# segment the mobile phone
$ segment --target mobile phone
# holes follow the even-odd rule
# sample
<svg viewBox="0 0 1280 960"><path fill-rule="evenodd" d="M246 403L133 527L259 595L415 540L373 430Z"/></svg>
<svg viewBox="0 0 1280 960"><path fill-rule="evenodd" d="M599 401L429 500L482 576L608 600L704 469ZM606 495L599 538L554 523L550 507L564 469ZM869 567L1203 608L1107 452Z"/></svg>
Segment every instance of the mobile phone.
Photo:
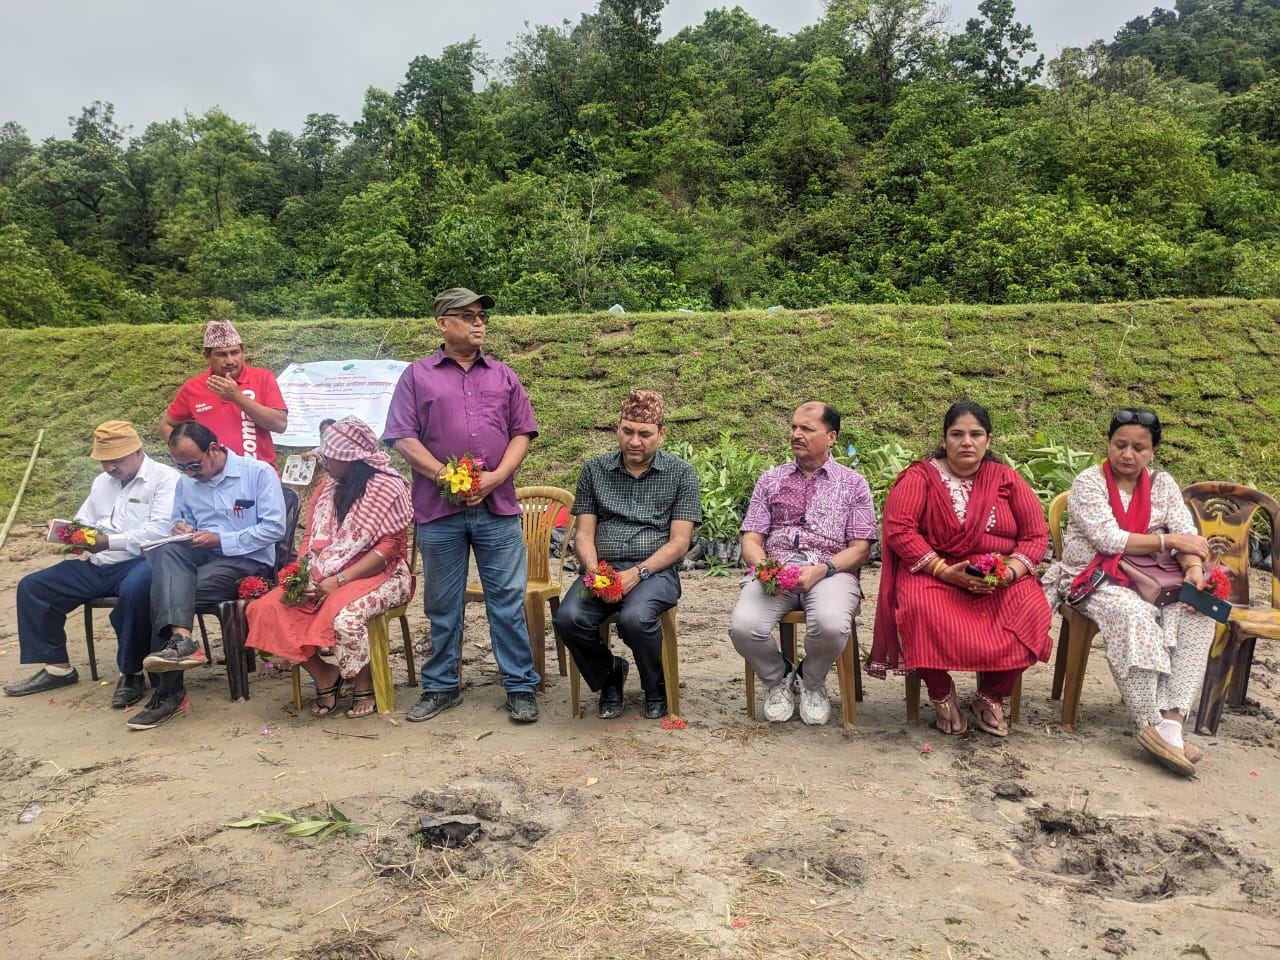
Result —
<svg viewBox="0 0 1280 960"><path fill-rule="evenodd" d="M972 564L968 564L965 569L965 573L970 576L980 578L985 578L986 573Z"/></svg>

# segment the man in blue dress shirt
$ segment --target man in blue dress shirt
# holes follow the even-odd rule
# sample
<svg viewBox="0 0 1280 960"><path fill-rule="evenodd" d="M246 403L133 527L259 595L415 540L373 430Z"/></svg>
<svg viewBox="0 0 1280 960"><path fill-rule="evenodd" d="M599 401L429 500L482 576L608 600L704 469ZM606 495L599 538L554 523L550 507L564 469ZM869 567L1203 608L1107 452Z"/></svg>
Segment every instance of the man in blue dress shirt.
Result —
<svg viewBox="0 0 1280 960"><path fill-rule="evenodd" d="M174 504L172 534L191 539L164 544L147 552L153 569L151 601L153 631L152 654L143 661L145 669L161 675L155 693L147 707L127 722L130 729L152 729L190 708L181 671L207 662L202 648L192 635L196 610L236 597L238 581L250 575L272 576L276 545L285 533L285 504L279 478L271 465L242 457L219 443L210 429L191 419L177 425L168 438L169 449L181 476Z"/></svg>

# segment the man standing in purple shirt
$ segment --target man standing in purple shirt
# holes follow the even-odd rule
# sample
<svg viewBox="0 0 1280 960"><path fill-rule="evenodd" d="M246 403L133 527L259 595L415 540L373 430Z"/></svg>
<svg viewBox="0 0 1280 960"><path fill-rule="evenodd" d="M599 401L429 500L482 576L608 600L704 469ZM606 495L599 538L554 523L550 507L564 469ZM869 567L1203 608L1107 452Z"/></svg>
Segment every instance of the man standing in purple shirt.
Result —
<svg viewBox="0 0 1280 960"><path fill-rule="evenodd" d="M797 583L790 589L779 589L770 597L756 578L746 580L728 629L736 650L748 660L765 685L764 717L771 722L787 722L794 715L798 691L801 719L807 724L826 724L831 712L824 680L849 640L851 625L862 596L858 575L869 556L870 543L878 537L871 490L863 475L838 463L829 452L837 440L841 419L837 409L818 401L802 404L793 415L789 434L795 460L765 472L755 486L742 527L742 557L752 567L767 558L800 568ZM798 670L784 658L772 635L784 614L803 608L806 614L805 659Z"/></svg>
<svg viewBox="0 0 1280 960"><path fill-rule="evenodd" d="M492 299L464 288L450 288L434 298L434 316L445 341L434 355L416 361L403 372L391 400L383 438L402 454L413 469L413 505L423 569L424 608L430 623L432 653L421 668L423 695L408 711L407 720L424 721L462 702L459 668L469 550L473 552L483 588L494 656L500 670L512 719L528 723L539 719L535 692L539 684L523 612L527 576L526 556L513 477L538 431L529 398L515 372L482 352ZM477 491L458 505L445 498L443 487L448 460L470 454L483 464Z"/></svg>

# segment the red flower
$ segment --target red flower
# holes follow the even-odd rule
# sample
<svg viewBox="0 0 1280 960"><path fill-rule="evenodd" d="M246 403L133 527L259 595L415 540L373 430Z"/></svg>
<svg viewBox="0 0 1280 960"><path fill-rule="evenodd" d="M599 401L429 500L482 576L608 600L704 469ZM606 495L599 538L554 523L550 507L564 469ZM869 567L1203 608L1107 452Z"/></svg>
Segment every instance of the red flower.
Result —
<svg viewBox="0 0 1280 960"><path fill-rule="evenodd" d="M1203 588L1207 592L1211 593L1215 598L1222 600L1229 599L1231 592L1231 585L1229 577L1225 569L1217 565L1211 565L1209 569Z"/></svg>
<svg viewBox="0 0 1280 960"><path fill-rule="evenodd" d="M668 715L661 721L663 729L674 730L683 730L687 728L687 723L685 719Z"/></svg>
<svg viewBox="0 0 1280 960"><path fill-rule="evenodd" d="M238 593L239 599L251 600L265 595L271 588L271 584L263 578L255 576L244 577L239 583Z"/></svg>
<svg viewBox="0 0 1280 960"><path fill-rule="evenodd" d="M594 596L608 603L619 603L624 595L620 577L616 570L607 561L600 561L596 566L585 573L580 582L580 596L585 597Z"/></svg>
<svg viewBox="0 0 1280 960"><path fill-rule="evenodd" d="M298 561L293 561L280 570L279 576L281 580L285 580L296 577L300 570L300 565Z"/></svg>

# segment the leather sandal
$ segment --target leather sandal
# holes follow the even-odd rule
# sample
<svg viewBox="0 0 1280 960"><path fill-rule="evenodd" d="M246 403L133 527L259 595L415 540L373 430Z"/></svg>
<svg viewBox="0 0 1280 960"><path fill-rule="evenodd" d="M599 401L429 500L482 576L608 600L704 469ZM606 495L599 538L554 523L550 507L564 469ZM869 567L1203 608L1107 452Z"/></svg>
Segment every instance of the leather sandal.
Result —
<svg viewBox="0 0 1280 960"><path fill-rule="evenodd" d="M973 708L978 727L985 732L997 737L1004 738L1008 736L1009 730L1005 717L1003 703L993 702L981 694L976 694L973 703Z"/></svg>
<svg viewBox="0 0 1280 960"><path fill-rule="evenodd" d="M340 675L336 682L329 687L316 689L311 711L313 717L323 717L329 715L337 706L338 697L342 683ZM321 698L332 697L332 701L326 705L320 703Z"/></svg>
<svg viewBox="0 0 1280 960"><path fill-rule="evenodd" d="M375 715L377 711L375 693L373 689L367 690L352 690L352 706L344 713L348 719L359 719ZM358 705L373 703L372 709L364 710L357 710Z"/></svg>
<svg viewBox="0 0 1280 960"><path fill-rule="evenodd" d="M935 712L934 727L944 734L952 735L966 732L968 728L967 720L956 704L955 689L953 682L951 690L942 700L930 700Z"/></svg>

